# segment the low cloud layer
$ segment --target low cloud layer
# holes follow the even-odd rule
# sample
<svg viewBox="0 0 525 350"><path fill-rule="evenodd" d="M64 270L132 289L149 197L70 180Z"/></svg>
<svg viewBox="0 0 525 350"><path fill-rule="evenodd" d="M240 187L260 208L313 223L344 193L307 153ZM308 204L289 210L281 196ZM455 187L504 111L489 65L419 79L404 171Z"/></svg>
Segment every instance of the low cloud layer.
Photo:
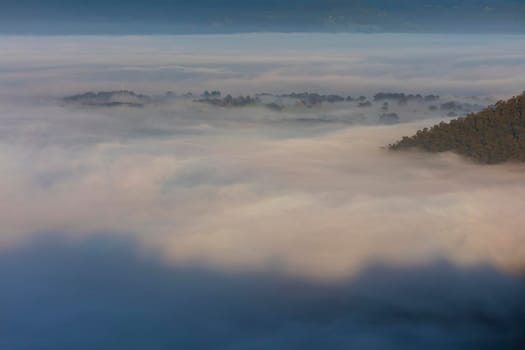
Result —
<svg viewBox="0 0 525 350"><path fill-rule="evenodd" d="M4 143L0 155L3 178L0 214L4 230L0 240L8 245L26 235L47 230L59 230L78 233L100 231L122 232L133 235L149 247L160 248L167 258L177 262L198 260L231 269L263 269L276 264L288 272L321 277L339 277L354 273L370 261L419 262L442 256L464 263L489 262L507 269L519 269L525 260L525 247L522 232L525 221L520 213L525 197L521 165L480 167L453 155L393 154L381 147L402 136L436 122L432 119L389 126L310 122L293 118L293 114L248 107L235 110L175 102L171 106L159 107L76 110L59 107L16 108L10 112L19 114L4 126ZM376 113L369 110L371 121L377 122ZM324 111L300 112L303 117Z"/></svg>
<svg viewBox="0 0 525 350"><path fill-rule="evenodd" d="M361 109L356 102L290 107L278 112L261 106L219 107L182 99L142 107L81 107L61 104L60 97L90 90L133 89L140 93L159 94L218 89L226 93L288 92L305 90L357 96L382 91L443 95L443 101L458 100L484 104L524 90L525 48L523 36L477 36L361 35L260 35L173 37L97 37L55 38L2 37L0 89L0 279L8 288L0 288L0 298L7 309L8 336L0 332L0 344L12 349L28 349L34 339L42 339L43 348L88 341L85 327L92 327L91 348L106 338L118 345L137 345L155 338L160 348L179 343L195 349L219 343L224 349L287 347L365 347L369 349L391 349L408 337L416 339L416 347L457 348L510 348L518 343L523 320L522 280L518 277L525 265L525 190L522 164L479 166L452 154L391 153L383 147L402 137L447 118L441 110L429 111L428 106L412 101L405 106L391 105L402 123L380 126L381 103ZM70 338L56 338L59 330ZM110 235L93 239L100 231ZM104 334L106 326L116 331Z"/></svg>
<svg viewBox="0 0 525 350"><path fill-rule="evenodd" d="M410 90L406 92L470 95L495 95L506 96L520 92L525 84L525 78L519 73L525 70L525 40L523 35L419 35L385 34L244 34L240 35L152 36L148 37L130 36L31 37L7 36L0 37L3 53L0 62L3 68L0 89L3 95L18 93L45 95L71 94L88 90L106 90L126 88L148 93L163 93L168 90L179 93L217 89L236 94L263 92L317 91L321 92L354 94L373 93L383 90Z"/></svg>

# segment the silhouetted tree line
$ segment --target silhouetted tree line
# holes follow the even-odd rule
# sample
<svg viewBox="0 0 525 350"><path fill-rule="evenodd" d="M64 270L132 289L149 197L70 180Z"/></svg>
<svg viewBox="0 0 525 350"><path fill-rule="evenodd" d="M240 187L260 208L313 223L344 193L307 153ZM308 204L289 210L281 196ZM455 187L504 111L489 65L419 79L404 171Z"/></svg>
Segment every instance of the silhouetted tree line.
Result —
<svg viewBox="0 0 525 350"><path fill-rule="evenodd" d="M194 101L198 102L202 102L207 103L213 105L226 107L229 106L239 107L243 106L252 105L258 101L257 98L252 97L248 95L246 96L240 96L234 97L229 94L222 98L212 97L212 95L208 94L209 95L205 98ZM213 96L220 96L218 93Z"/></svg>
<svg viewBox="0 0 525 350"><path fill-rule="evenodd" d="M316 93L312 93L304 92L302 93L293 93L281 95L278 95L278 97L285 97L292 98L300 100L303 104L308 105L319 105L324 102L333 103L345 101L351 101L353 100L351 96L345 97L333 94L327 95L323 95Z"/></svg>
<svg viewBox="0 0 525 350"><path fill-rule="evenodd" d="M402 101L406 102L414 100L417 101L423 101L430 102L439 100L441 96L435 95L429 95L423 96L420 94L406 94L402 93L382 92L374 94L373 101L392 100Z"/></svg>
<svg viewBox="0 0 525 350"><path fill-rule="evenodd" d="M399 150L416 148L431 152L437 152L452 151L471 158L479 163L494 164L511 160L520 161L525 161L525 92L506 101L500 101L477 113L471 113L462 118L454 119L447 123L442 122L429 128L424 128L411 137L406 136L396 143L389 145L390 150Z"/></svg>

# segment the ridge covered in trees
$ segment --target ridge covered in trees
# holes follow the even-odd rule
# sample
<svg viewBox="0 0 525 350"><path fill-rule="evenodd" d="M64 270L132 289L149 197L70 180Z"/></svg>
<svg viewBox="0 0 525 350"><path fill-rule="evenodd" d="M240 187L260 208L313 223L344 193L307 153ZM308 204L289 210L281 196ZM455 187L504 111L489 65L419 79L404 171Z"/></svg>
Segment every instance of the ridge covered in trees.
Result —
<svg viewBox="0 0 525 350"><path fill-rule="evenodd" d="M0 33L86 34L165 34L267 32L390 32L404 33L439 32L443 33L460 32L466 33L507 32L525 32L525 2L521 0L370 0L269 0L262 1L248 0L152 0L146 1L114 0L2 0L0 15Z"/></svg>
<svg viewBox="0 0 525 350"><path fill-rule="evenodd" d="M442 122L429 128L424 128L411 137L406 136L396 143L389 145L390 150L401 150L415 148L430 152L440 152L451 151L468 157L479 163L492 164L508 161L525 161L525 92L506 101L500 101L477 113L471 113L462 118L452 119L448 123Z"/></svg>

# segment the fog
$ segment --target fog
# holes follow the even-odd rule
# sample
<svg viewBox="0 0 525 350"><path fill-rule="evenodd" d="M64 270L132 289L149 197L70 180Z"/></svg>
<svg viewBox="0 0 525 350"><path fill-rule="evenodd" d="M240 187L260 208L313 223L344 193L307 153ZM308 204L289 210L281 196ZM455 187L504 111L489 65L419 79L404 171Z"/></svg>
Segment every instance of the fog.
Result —
<svg viewBox="0 0 525 350"><path fill-rule="evenodd" d="M495 95L506 96L522 92L525 78L519 73L524 70L525 40L523 35L466 35L342 34L268 34L160 36L65 36L49 37L3 36L1 40L2 94L14 94L13 90L51 96L91 90L131 89L146 93L163 93L169 90L179 93L190 91L201 92L207 89L217 89L233 94L265 92L282 93L311 91L357 95L387 90L405 90L412 92L463 95Z"/></svg>
<svg viewBox="0 0 525 350"><path fill-rule="evenodd" d="M100 309L115 302L114 294L122 287L112 281L86 309L95 317L87 317L71 330L81 333L101 316L108 327L123 325L123 335L134 329L120 323L129 310L139 319L153 321L152 334L162 339L170 333L165 321L190 327L199 317L168 316L162 305L175 312L189 301L166 295L184 285L213 308L225 301L200 291L218 288L241 320L244 316L266 330L247 329L249 341L237 334L239 325L223 309L213 311L204 335L223 338L222 348L300 346L305 333L331 347L354 346L383 349L401 347L403 336L417 336L421 346L514 346L524 321L521 274L525 263L525 190L522 164L480 166L453 154L391 153L384 147L401 137L448 118L443 111L429 111L428 105L415 102L390 108L401 116L399 125L380 125L381 104L359 109L355 101L308 107L293 106L278 112L261 106L219 107L180 98L141 107L91 107L62 104L61 97L83 92L128 89L153 95L220 90L225 94L285 93L305 91L371 97L376 91L440 94L442 102L456 100L485 105L523 91L525 83L525 38L521 36L359 35L248 34L227 36L105 37L1 37L0 75L0 260L4 262L0 275L14 289L5 291L8 327L40 327L24 318L40 309L31 303L26 313L19 292L27 288L71 295L70 303L44 301L43 316L55 306L68 318L83 314L78 305L103 283L138 273L132 288L140 289L155 279L143 302L130 293L122 303L137 303L130 310L122 304L106 312ZM294 303L295 289L267 296L270 316L256 299L257 286L273 288L284 283L303 284L313 293ZM9 350L32 348L19 332L3 341ZM157 347L189 341L189 348L206 348L209 344L175 335ZM399 313L411 319L408 323L390 328L391 306L400 304ZM57 344L57 329L47 328L42 348ZM43 264L36 280L15 272ZM449 330L440 323L459 318L463 323L459 329ZM292 303L290 314L280 314L280 304ZM94 344L105 339L104 330L95 330ZM283 334L266 331L282 324ZM47 281L47 270L61 276ZM317 314L312 320L294 313ZM73 345L85 337L71 335ZM424 328L415 327L414 319L420 318ZM97 251L104 255L103 263L97 262ZM412 295L432 300L420 303ZM231 301L249 296L244 304ZM345 308L357 308L356 314L347 313ZM435 287L441 291L433 303ZM156 303L157 292L164 296Z"/></svg>
<svg viewBox="0 0 525 350"><path fill-rule="evenodd" d="M157 349L183 348L188 349L269 349L276 348L299 349L343 349L354 348L379 349L519 349L524 342L525 302L522 297L525 287L523 280L503 274L486 265L461 268L442 261L430 262L421 266L369 266L351 280L327 284L282 275L274 272L254 273L221 271L197 264L167 266L151 255L145 255L132 242L110 235L94 235L81 240L66 239L60 234L47 234L0 255L0 277L3 283L0 291L3 325L0 331L0 345L5 349L52 349L63 348L90 349L94 348Z"/></svg>

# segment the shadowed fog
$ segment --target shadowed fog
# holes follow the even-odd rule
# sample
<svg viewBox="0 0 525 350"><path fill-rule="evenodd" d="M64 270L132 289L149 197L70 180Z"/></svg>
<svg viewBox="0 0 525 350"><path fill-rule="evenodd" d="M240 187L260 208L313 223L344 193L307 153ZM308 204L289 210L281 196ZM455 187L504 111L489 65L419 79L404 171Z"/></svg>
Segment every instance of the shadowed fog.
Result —
<svg viewBox="0 0 525 350"><path fill-rule="evenodd" d="M193 101L205 90L220 90L225 94L285 93L306 91L368 97L380 91L441 95L441 102L458 101L479 108L525 90L525 40L523 36L357 35L254 34L223 36L131 37L0 37L3 53L0 57L0 278L0 310L0 348L10 349L93 348L108 344L118 348L169 348L186 343L188 348L347 348L351 345L368 349L411 348L518 348L524 328L523 271L525 260L525 193L523 164L479 166L452 154L390 153L383 146L451 116L425 102L391 103L389 109L400 117L396 125L381 124L381 102L362 107L354 100L310 106L292 105L277 111L263 106L223 107ZM85 92L123 89L160 97L171 90L176 98L139 107L119 106L81 106L62 103L62 97ZM179 97L191 90L196 98Z"/></svg>
<svg viewBox="0 0 525 350"><path fill-rule="evenodd" d="M131 242L108 235L98 235L82 241L69 240L60 235L46 235L33 242L0 254L0 275L4 286L0 291L3 327L0 331L0 345L5 349L53 349L74 347L78 349L107 348L143 349L147 348L166 349L182 347L186 349L261 349L278 348L311 349L327 348L334 349L360 348L373 349L466 349L518 349L524 340L525 317L524 282L485 266L461 268L440 260L419 266L369 266L351 281L325 284L268 273L228 273L190 264L173 267L166 266L153 257L141 254Z"/></svg>

